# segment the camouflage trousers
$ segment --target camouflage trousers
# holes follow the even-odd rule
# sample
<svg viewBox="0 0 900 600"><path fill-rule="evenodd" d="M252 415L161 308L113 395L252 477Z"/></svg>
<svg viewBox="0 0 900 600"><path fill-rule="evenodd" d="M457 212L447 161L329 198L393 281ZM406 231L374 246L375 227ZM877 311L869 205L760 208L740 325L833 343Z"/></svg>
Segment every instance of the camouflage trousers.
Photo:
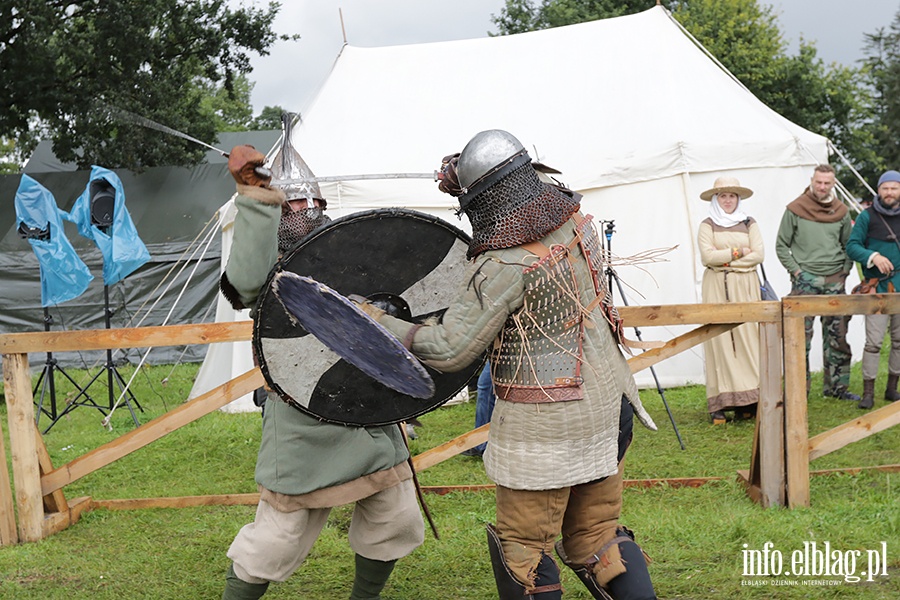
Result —
<svg viewBox="0 0 900 600"><path fill-rule="evenodd" d="M823 393L827 395L835 395L849 388L852 353L846 339L850 315L842 316L820 316L823 342ZM845 294L844 278L834 276L824 277L802 272L798 276L792 278L791 296L808 295L840 295ZM815 317L806 317L805 322L806 383L808 394L810 387L809 357Z"/></svg>

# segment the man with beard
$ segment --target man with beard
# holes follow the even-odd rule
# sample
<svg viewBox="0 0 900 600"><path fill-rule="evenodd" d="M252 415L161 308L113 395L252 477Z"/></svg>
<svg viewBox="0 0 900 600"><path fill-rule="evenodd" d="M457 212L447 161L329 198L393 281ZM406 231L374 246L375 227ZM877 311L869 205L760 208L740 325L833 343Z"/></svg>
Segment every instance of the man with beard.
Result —
<svg viewBox="0 0 900 600"><path fill-rule="evenodd" d="M835 178L834 168L829 165L818 165L815 169L810 184L804 192L787 206L778 231L776 241L776 255L789 274L792 282L791 295L839 295L845 293L845 281L852 265L846 249L852 225L848 209L834 194ZM849 316L820 316L823 341L823 395L844 400L859 401L861 397L849 391L851 351L846 339ZM809 355L815 317L805 317L807 395L810 388Z"/></svg>
<svg viewBox="0 0 900 600"><path fill-rule="evenodd" d="M900 247L896 233L900 232L900 173L891 169L880 176L878 183L877 194L872 205L860 214L852 230L847 248L850 258L862 265L864 278L878 278L877 293L894 293L900 286L900 275L897 270L900 260ZM880 362L880 352L886 330L890 323L891 347L888 368L888 378L884 399L890 401L900 400L897 385L900 378L900 314L866 314L866 340L862 362L862 372L864 389L862 398L857 407L870 410L874 405L874 388Z"/></svg>
<svg viewBox="0 0 900 600"><path fill-rule="evenodd" d="M440 371L458 371L471 363L487 348L496 398L484 460L486 472L496 485L496 526L488 525L488 546L500 600L556 600L562 596L559 568L552 556L554 547L561 560L576 573L595 599L646 600L656 598L643 553L629 530L618 524L622 501L622 463L632 436L634 415L652 430L656 426L641 405L634 379L617 343L622 341L622 325L605 284L603 251L591 218L580 214L580 194L540 181L523 144L508 132L489 129L474 136L459 155L445 158L440 189L459 198L460 213L466 213L474 235L467 254L470 261L462 289L441 318L417 325L382 314L368 303L361 308L390 330L425 363Z"/></svg>
<svg viewBox="0 0 900 600"><path fill-rule="evenodd" d="M418 507L406 445L398 425L355 427L326 423L291 406L274 395L268 395L263 418L263 429L255 475L260 494L255 520L239 530L226 555L233 561L227 573L223 600L256 600L265 593L271 581L285 581L304 561L327 520L332 507L356 503L347 538L355 554L355 574L350 600L377 600L398 559L409 554L424 541L424 523ZM228 167L237 182L237 211L232 249L221 283L222 292L236 309L251 307L251 316L256 319L255 302L277 258L328 219L323 214L325 203L315 182L279 189L269 187L269 178L258 175L266 157L250 146L238 146L230 153ZM293 150L287 143L273 166L273 174L284 179L304 179L313 175L299 156L284 157ZM327 462L316 458L327 454ZM289 162L280 168L279 159Z"/></svg>

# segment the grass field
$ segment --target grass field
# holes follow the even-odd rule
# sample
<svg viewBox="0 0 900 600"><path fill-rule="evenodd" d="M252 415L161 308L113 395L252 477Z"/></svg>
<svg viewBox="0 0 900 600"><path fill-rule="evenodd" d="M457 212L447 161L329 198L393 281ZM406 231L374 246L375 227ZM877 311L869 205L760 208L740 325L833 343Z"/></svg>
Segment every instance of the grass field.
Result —
<svg viewBox="0 0 900 600"><path fill-rule="evenodd" d="M625 490L623 522L633 529L653 561L650 568L660 599L843 598L894 600L900 597L900 474L877 471L812 477L810 509L764 509L749 501L735 477L736 470L748 468L753 425L745 421L714 427L707 422L703 387L692 386L664 391L687 449L680 449L657 391L642 390L642 399L661 429L656 434L638 427L626 464L625 478L722 477L699 488L629 488ZM228 561L224 553L238 529L253 518L254 506L116 511L99 509L85 514L77 524L39 543L0 548L0 598L22 600L212 599L220 597ZM216 412L65 488L67 499L90 495L94 500L254 492L253 471L260 431L259 414L233 415ZM492 492L427 495L441 538L428 537L424 545L399 563L383 596L387 600L487 599L496 597L485 541L484 524L494 520ZM353 555L345 540L351 509L336 508L305 565L287 583L272 585L265 598L336 599L349 597ZM792 553L813 542L849 558L856 549L863 553L853 573L865 572L866 551L886 548L887 574L852 582L842 577L744 577L743 551L762 550L767 542L784 557L784 570L790 570ZM57 423L44 439L57 467L134 428L128 411L120 408L112 417L112 432L100 426L100 411L82 406ZM137 375L135 393L144 411L137 414L143 423L177 406L186 397L196 371L195 364L176 367L154 367ZM895 427L812 462L811 470L900 464L900 428ZM475 417L473 402L439 409L423 416L418 438L410 443L414 455L471 429ZM422 486L489 483L479 459L459 456L420 473ZM820 382L809 396L810 435L814 435L862 414L853 403L821 398ZM563 571L566 600L591 598L570 572ZM0 416L7 432L4 403ZM858 365L853 387L859 387Z"/></svg>

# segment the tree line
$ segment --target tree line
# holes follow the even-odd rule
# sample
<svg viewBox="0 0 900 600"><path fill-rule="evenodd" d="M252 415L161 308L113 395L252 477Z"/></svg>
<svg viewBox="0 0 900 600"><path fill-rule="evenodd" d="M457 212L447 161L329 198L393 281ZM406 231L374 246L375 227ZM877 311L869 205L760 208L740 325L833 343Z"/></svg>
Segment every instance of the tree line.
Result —
<svg viewBox="0 0 900 600"><path fill-rule="evenodd" d="M798 53L790 56L773 7L756 0L663 0L673 17L754 94L761 101L783 116L804 128L827 137L871 185L885 169L900 169L900 11L889 27L866 34L862 43L865 57L859 66L827 64L819 57L814 43L800 39ZM503 9L492 19L501 36L642 12L656 5L656 0L507 0ZM834 161L839 177L857 195L864 197L870 194L844 164Z"/></svg>
<svg viewBox="0 0 900 600"><path fill-rule="evenodd" d="M0 172L15 172L40 139L51 139L57 157L85 168L92 164L135 169L168 164L191 165L202 159L203 149L188 142L117 118L102 107L111 106L143 116L203 140L214 140L216 132L279 127L281 107L266 107L254 117L250 104L250 53L267 54L274 41L298 37L277 35L272 28L281 4L272 0L262 8L233 7L223 0L0 0L0 68L5 82L0 92ZM900 166L900 11L890 26L865 35L863 61L858 65L824 64L813 43L800 39L798 52L791 56L772 7L757 0L664 0L672 15L761 101L796 124L829 138L869 183L883 170ZM492 21L498 30L489 35L506 35L640 12L655 6L657 0L508 0ZM868 192L837 163L841 179L861 197Z"/></svg>
<svg viewBox="0 0 900 600"><path fill-rule="evenodd" d="M214 140L218 131L278 126L280 120L269 121L271 114L253 118L250 107L250 54L265 55L276 40L297 38L277 35L272 28L281 4L272 1L261 8L249 7L232 8L225 0L0 0L0 71L5 81L0 92L0 156L5 156L4 171L18 172L18 162L28 156L40 139L51 139L56 156L86 169L92 164L139 170L160 165L190 165L201 161L205 151L196 144L117 118L111 107L142 116L202 140Z"/></svg>

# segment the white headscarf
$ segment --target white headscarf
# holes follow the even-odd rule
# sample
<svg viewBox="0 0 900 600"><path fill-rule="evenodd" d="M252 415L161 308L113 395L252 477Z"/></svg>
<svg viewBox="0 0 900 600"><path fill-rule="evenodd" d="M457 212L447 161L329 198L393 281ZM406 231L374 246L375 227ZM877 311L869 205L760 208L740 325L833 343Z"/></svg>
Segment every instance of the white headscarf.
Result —
<svg viewBox="0 0 900 600"><path fill-rule="evenodd" d="M730 214L726 213L718 203L718 193L712 196L710 203L709 215L713 222L720 226L725 228L734 226L750 218L741 209L741 201L740 196L734 211Z"/></svg>

